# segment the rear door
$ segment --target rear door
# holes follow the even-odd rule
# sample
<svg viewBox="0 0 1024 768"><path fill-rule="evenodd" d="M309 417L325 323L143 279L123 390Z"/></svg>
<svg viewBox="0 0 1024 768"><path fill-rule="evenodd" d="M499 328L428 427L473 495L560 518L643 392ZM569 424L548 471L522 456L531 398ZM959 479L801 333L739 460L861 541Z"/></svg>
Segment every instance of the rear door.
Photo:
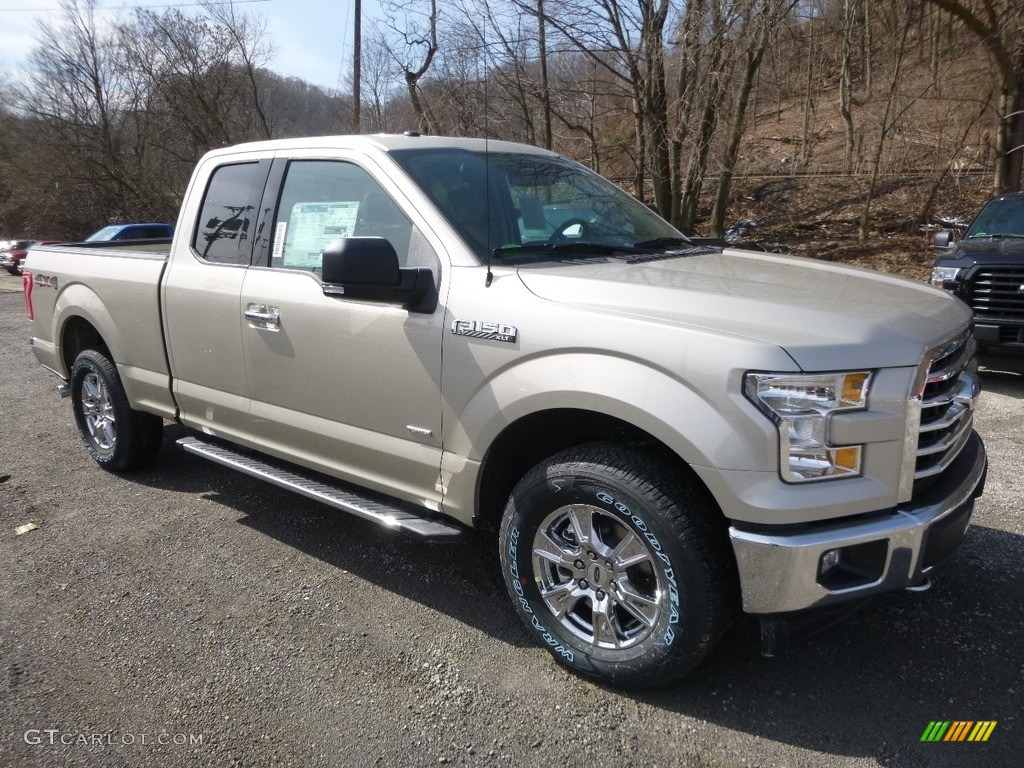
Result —
<svg viewBox="0 0 1024 768"><path fill-rule="evenodd" d="M241 329L242 315L240 295L244 277L251 259L255 214L272 161L253 156L225 160L221 158L209 158L210 174L198 173L197 180L206 179L202 197L190 190L181 220L191 222L191 232L183 232L175 242L162 287L162 297L166 340L181 421L187 425L244 444L252 444L251 425Z"/></svg>
<svg viewBox="0 0 1024 768"><path fill-rule="evenodd" d="M440 288L441 268L437 253L424 234L424 225L389 178L370 162L354 156L344 159L299 158L277 159L270 181L281 178L280 187L261 229L268 233L266 248L245 275L240 303L246 317L242 331L254 433L262 450L293 459L312 468L383 490L435 509L441 501L438 486L441 446L441 347L444 310L440 301L433 312L412 312L399 306L375 304L324 294L319 272L322 248L333 239L352 236L382 237L393 243L401 266L430 267Z"/></svg>

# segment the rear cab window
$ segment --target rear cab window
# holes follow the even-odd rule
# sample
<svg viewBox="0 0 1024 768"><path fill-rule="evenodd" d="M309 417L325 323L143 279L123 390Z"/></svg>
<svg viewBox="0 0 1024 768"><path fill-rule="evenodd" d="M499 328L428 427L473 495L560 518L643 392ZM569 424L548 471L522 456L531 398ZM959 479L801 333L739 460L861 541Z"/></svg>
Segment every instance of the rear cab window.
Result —
<svg viewBox="0 0 1024 768"><path fill-rule="evenodd" d="M254 161L223 165L216 168L210 178L203 198L191 244L196 255L208 263L248 265L251 255L250 231L256 205L252 197L262 189L256 190L260 177L260 163Z"/></svg>

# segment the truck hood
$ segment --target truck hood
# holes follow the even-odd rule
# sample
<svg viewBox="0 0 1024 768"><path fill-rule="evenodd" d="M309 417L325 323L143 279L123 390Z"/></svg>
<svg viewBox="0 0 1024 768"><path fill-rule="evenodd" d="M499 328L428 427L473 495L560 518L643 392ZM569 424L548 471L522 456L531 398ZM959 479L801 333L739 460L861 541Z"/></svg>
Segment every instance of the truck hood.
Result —
<svg viewBox="0 0 1024 768"><path fill-rule="evenodd" d="M960 261L966 261L970 264L982 262L1003 264L1024 265L1024 239L1012 238L977 238L958 242L952 252L937 259L945 264L947 260L954 263L950 266L966 266Z"/></svg>
<svg viewBox="0 0 1024 768"><path fill-rule="evenodd" d="M519 276L530 291L545 300L745 337L783 348L803 370L832 370L918 365L924 352L969 325L971 318L969 308L943 291L894 276L807 259L728 249L723 252L635 264L619 262L519 268Z"/></svg>

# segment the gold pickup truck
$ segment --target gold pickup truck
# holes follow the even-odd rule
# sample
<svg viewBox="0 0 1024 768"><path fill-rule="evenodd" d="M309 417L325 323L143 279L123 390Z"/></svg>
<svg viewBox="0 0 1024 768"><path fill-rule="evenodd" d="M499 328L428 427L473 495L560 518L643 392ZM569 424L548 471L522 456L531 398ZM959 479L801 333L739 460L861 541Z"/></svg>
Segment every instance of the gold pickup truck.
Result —
<svg viewBox="0 0 1024 768"><path fill-rule="evenodd" d="M92 244L33 249L28 258L26 288L37 359L61 378L86 448L100 465L114 471L138 469L160 452L165 419L191 428L180 448L392 528L435 539L455 538L471 526L496 531L506 587L524 623L557 660L582 674L632 688L670 684L697 666L741 609L762 619L764 651L771 653L787 629L834 616L883 591L927 588L929 575L961 542L984 483L987 454L971 423L978 390L968 308L940 290L885 275L763 253L695 245L646 207L578 163L517 143L411 135L279 140L212 151L199 162L187 190L173 240L139 247Z"/></svg>

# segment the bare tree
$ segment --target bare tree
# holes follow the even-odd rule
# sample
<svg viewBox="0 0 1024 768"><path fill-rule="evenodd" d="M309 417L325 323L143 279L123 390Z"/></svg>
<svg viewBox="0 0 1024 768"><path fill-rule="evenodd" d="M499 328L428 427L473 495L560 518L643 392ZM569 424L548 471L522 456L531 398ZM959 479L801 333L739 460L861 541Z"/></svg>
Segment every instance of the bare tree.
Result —
<svg viewBox="0 0 1024 768"><path fill-rule="evenodd" d="M744 19L742 29L754 29L750 36L751 42L744 55L745 59L740 87L733 106L732 124L723 157L718 188L711 217L711 231L714 236L721 237L725 230L724 222L729 199L732 179L743 137L746 114L757 74L767 47L775 31L795 5L798 0L753 0L747 4L743 12ZM747 39L748 35L740 32L739 39Z"/></svg>
<svg viewBox="0 0 1024 768"><path fill-rule="evenodd" d="M672 215L672 187L664 37L672 5L669 0L633 0L627 3L616 0L597 0L581 3L574 0L563 0L557 4L548 0L546 19L564 38L620 82L631 97L637 164L633 191L639 196L644 195L647 160L649 159L655 203L664 216Z"/></svg>
<svg viewBox="0 0 1024 768"><path fill-rule="evenodd" d="M388 41L387 46L400 69L405 83L409 100L416 118L418 129L425 132L432 131L433 127L429 109L422 99L420 83L429 70L439 49L437 0L429 0L428 11L421 11L419 7L393 0L385 0L381 6L385 16L382 32Z"/></svg>
<svg viewBox="0 0 1024 768"><path fill-rule="evenodd" d="M1024 165L1024 9L1018 0L985 0L979 4L958 0L927 0L962 22L982 43L994 61L1001 83L1000 122L996 135L997 162L993 184L997 193L1020 190Z"/></svg>
<svg viewBox="0 0 1024 768"><path fill-rule="evenodd" d="M706 28L707 42L695 41L707 50L692 71L691 79L687 82L680 78L680 108L684 113L677 119L680 130L692 121L696 123L696 130L686 129L692 149L682 183L678 206L674 205L673 222L685 232L693 232L696 226L702 191L713 142L715 138L734 61L730 47L730 34L735 24L742 19L738 6L714 0L705 6L701 4L697 12L701 14L694 27L699 30Z"/></svg>
<svg viewBox="0 0 1024 768"><path fill-rule="evenodd" d="M880 171L882 156L887 138L898 118L896 104L902 69L904 64L908 35L914 20L911 8L907 7L901 13L899 4L891 8L899 33L894 54L894 65L879 131L878 140L872 160L869 186L864 201L858 231L859 242L867 241L870 211L874 196Z"/></svg>
<svg viewBox="0 0 1024 768"><path fill-rule="evenodd" d="M856 21L858 17L858 0L843 0L843 14L839 88L839 107L845 129L845 143L843 168L847 173L852 172L855 137L852 110L852 78L853 38Z"/></svg>
<svg viewBox="0 0 1024 768"><path fill-rule="evenodd" d="M142 196L135 184L137 176L128 165L130 154L126 153L127 118L138 106L133 100L133 89L126 87L119 70L116 36L96 23L94 1L63 0L60 21L55 25L44 23L39 26L40 43L31 54L28 77L19 95L22 108L42 131L37 140L61 174L67 187L82 194L78 211L67 210L54 214L69 220L94 220L102 216L124 215Z"/></svg>
<svg viewBox="0 0 1024 768"><path fill-rule="evenodd" d="M363 128L368 121L370 131L393 132L399 127L397 110L394 98L395 93L402 88L402 84L386 42L379 37L373 37L364 41L361 60L362 66L361 88L363 105L369 109L369 121L363 120Z"/></svg>
<svg viewBox="0 0 1024 768"><path fill-rule="evenodd" d="M260 71L273 59L273 49L265 34L266 26L263 20L240 13L233 2L215 2L211 0L203 0L200 4L206 13L224 32L233 44L231 53L244 74L244 79L251 95L251 107L257 115L259 128L264 138L272 138L273 132L267 114L260 85Z"/></svg>

